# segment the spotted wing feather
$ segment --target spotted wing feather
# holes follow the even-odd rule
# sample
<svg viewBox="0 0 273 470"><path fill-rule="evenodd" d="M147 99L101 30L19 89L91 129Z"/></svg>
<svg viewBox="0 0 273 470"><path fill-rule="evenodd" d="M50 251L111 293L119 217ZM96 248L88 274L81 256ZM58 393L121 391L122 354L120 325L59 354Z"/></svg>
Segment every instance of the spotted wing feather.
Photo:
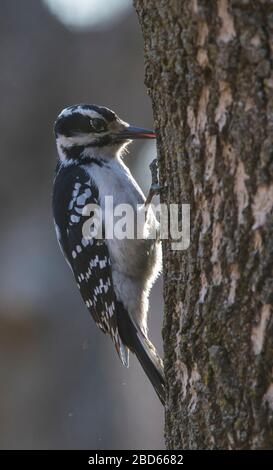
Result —
<svg viewBox="0 0 273 470"><path fill-rule="evenodd" d="M120 338L117 321L117 304L111 274L111 262L106 241L93 238L84 238L83 233L83 224L88 220L82 209L87 205L92 204L99 205L97 188L83 169L78 169L78 174L73 173L73 179L67 168L63 170L62 179L58 174L55 181L55 189L53 198L54 216L58 238L63 252L73 272L82 297L97 325L103 332L109 334L124 365L128 365L128 349L123 343ZM58 175L60 180L61 185L58 185Z"/></svg>

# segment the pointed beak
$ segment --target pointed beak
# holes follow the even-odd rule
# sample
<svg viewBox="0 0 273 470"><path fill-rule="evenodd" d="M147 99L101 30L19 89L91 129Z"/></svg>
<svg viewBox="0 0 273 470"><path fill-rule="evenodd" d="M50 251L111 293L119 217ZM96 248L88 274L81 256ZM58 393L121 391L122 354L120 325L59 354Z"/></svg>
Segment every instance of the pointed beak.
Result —
<svg viewBox="0 0 273 470"><path fill-rule="evenodd" d="M131 126L129 126L125 128L116 136L122 140L125 139L155 139L156 135L155 131Z"/></svg>

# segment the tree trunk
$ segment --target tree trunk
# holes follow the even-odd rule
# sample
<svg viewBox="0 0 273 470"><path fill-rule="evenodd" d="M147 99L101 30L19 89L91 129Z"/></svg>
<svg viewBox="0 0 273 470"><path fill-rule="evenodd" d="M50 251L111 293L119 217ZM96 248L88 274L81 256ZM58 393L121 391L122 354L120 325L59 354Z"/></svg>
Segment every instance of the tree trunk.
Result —
<svg viewBox="0 0 273 470"><path fill-rule="evenodd" d="M166 424L166 444L168 449L242 449L273 448L273 327L272 312L273 290L273 224L272 215L273 193L273 77L272 69L273 41L273 5L270 1L229 0L134 0L144 38L146 69L146 84L152 99L156 128L159 132L158 147L160 182L163 187L161 203L189 203L191 208L191 245L186 251L172 251L170 241L163 242L165 314L163 332L167 389Z"/></svg>

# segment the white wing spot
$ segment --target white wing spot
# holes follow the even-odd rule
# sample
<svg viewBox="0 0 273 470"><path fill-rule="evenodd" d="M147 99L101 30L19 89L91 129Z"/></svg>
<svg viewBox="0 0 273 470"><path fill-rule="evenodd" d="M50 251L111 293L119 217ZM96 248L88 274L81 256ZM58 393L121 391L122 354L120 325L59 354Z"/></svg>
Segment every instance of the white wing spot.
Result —
<svg viewBox="0 0 273 470"><path fill-rule="evenodd" d="M76 223L78 223L80 221L80 217L79 217L75 215L71 215L70 218L71 222Z"/></svg>
<svg viewBox="0 0 273 470"><path fill-rule="evenodd" d="M86 199L87 199L86 192L87 191L86 189L85 193L77 197L77 204L80 205L85 205ZM90 193L91 195L91 192Z"/></svg>
<svg viewBox="0 0 273 470"><path fill-rule="evenodd" d="M84 247L88 246L89 242L89 240L85 238L82 239L82 244Z"/></svg>
<svg viewBox="0 0 273 470"><path fill-rule="evenodd" d="M90 197L92 193L91 192L90 188L87 188L84 193L84 194L86 198Z"/></svg>

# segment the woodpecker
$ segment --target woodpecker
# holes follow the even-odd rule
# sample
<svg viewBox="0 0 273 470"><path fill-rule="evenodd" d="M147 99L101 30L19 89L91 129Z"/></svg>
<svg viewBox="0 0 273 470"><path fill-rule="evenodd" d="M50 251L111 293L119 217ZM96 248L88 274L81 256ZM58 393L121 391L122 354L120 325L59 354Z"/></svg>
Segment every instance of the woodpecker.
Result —
<svg viewBox="0 0 273 470"><path fill-rule="evenodd" d="M122 158L123 151L133 139L156 139L155 131L131 126L111 110L103 106L81 104L68 107L59 114L54 126L58 156L53 192L53 213L57 238L63 254L73 273L82 297L98 328L111 337L123 365L129 367L129 351L135 354L163 404L165 403L165 386L162 362L154 346L148 338L147 316L149 292L161 268L161 245L159 239L150 236L158 224L152 211L147 209L144 195ZM83 225L86 220L83 209L89 204L96 204L101 208L103 216L103 224L107 223L105 205L105 196L112 196L114 209L118 204L129 204L133 209L135 219L139 211L146 209L143 225L141 229L141 237L119 239L114 235L112 239L91 237L87 238L83 236ZM149 194L148 206L151 198Z"/></svg>

